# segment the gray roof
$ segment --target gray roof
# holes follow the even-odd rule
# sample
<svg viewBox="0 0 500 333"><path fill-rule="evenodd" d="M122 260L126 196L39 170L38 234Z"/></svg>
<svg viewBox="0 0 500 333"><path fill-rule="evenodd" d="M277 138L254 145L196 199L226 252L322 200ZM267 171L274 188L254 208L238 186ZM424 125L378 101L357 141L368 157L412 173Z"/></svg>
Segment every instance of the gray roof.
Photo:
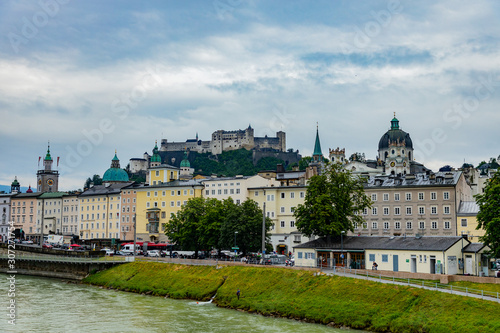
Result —
<svg viewBox="0 0 500 333"><path fill-rule="evenodd" d="M401 176L403 177L397 177L389 175L379 175L370 177L364 185L365 188L382 187L407 187L436 186L447 186L445 187L455 186L458 182L462 173L461 171L452 171L450 172L440 172L430 175L423 173Z"/></svg>
<svg viewBox="0 0 500 333"><path fill-rule="evenodd" d="M277 173L276 178L278 180L292 179L296 179L304 176L305 175L305 171L292 171L288 172L283 172Z"/></svg>
<svg viewBox="0 0 500 333"><path fill-rule="evenodd" d="M479 207L475 201L462 201L460 204L458 211L458 215L477 215L479 211Z"/></svg>
<svg viewBox="0 0 500 333"><path fill-rule="evenodd" d="M235 176L233 177L221 177L211 178L203 179L203 182L214 181L234 180L244 180L254 176Z"/></svg>
<svg viewBox="0 0 500 333"><path fill-rule="evenodd" d="M406 237L402 236L396 237L357 236L343 236L343 250L364 250L368 249L397 250L439 251L445 251L463 238L454 236L448 237L429 236L427 237ZM341 237L333 237L329 240L324 237L293 247L296 248L313 248L317 250L342 250Z"/></svg>
<svg viewBox="0 0 500 333"><path fill-rule="evenodd" d="M104 195L118 194L121 193L121 189L130 185L134 183L132 182L125 182L123 183L117 183L106 185L96 185L90 188L79 195L79 197L91 196Z"/></svg>
<svg viewBox="0 0 500 333"><path fill-rule="evenodd" d="M173 187L194 186L203 186L202 181L203 183L204 179L191 179L189 180L177 180L169 182L159 184L155 185L148 185L142 184L135 189L139 190L153 188L164 188Z"/></svg>
<svg viewBox="0 0 500 333"><path fill-rule="evenodd" d="M463 252L470 253L477 253L481 251L482 249L486 247L486 245L482 243L469 243L463 250Z"/></svg>

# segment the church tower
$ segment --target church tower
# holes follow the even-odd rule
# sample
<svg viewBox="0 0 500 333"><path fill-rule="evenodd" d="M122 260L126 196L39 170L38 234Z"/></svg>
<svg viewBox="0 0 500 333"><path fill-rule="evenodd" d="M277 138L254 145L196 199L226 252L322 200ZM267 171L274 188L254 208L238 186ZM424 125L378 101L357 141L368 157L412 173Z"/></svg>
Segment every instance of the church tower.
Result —
<svg viewBox="0 0 500 333"><path fill-rule="evenodd" d="M11 193L14 194L21 193L20 188L21 187L20 184L17 179L17 175L11 185Z"/></svg>
<svg viewBox="0 0 500 333"><path fill-rule="evenodd" d="M412 141L409 134L399 128L399 121L394 113L394 117L391 121L391 128L382 137L379 142L379 160L383 162L385 166L385 173L392 175L403 175L410 174L410 168L413 156L413 148Z"/></svg>
<svg viewBox="0 0 500 333"><path fill-rule="evenodd" d="M50 145L48 145L47 153L43 161L43 169L37 171L37 192L58 192L58 184L59 172L56 170L52 170L53 160L50 154Z"/></svg>
<svg viewBox="0 0 500 333"><path fill-rule="evenodd" d="M150 160L150 168L156 167L160 166L161 162L161 158L159 154L157 145L157 141L155 141L155 146L153 150L153 154Z"/></svg>

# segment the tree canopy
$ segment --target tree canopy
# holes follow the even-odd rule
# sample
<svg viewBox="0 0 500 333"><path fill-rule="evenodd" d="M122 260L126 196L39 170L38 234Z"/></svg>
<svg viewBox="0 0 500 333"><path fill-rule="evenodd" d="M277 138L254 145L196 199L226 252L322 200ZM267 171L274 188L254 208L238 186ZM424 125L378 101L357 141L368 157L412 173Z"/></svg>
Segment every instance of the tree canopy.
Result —
<svg viewBox="0 0 500 333"><path fill-rule="evenodd" d="M239 205L230 198L222 201L212 198L199 198L190 198L177 214L172 214L169 223L165 223L165 233L171 241L179 245L182 249L195 251L196 257L201 250L224 249L231 249L235 244L235 234L236 236L236 244L244 255L249 252L256 252L261 249L262 235L262 211L255 201L249 199ZM272 223L267 217L265 231L266 242L269 242L269 231Z"/></svg>
<svg viewBox="0 0 500 333"><path fill-rule="evenodd" d="M313 176L309 181L304 203L297 206L294 212L297 229L306 236L316 235L317 236L336 236L340 235L342 231L354 230L353 223L364 223L363 217L359 214L362 210L371 206L371 201L364 192L363 184L359 178L353 176L351 172L343 169L341 165L332 163L325 167L324 171L321 175Z"/></svg>
<svg viewBox="0 0 500 333"><path fill-rule="evenodd" d="M478 225L477 229L481 228L485 230L485 235L480 239L484 244L490 247L493 253L494 257L500 257L500 171L497 171L488 182L484 190L484 194L479 194L475 196L477 204L479 205L479 212L477 216Z"/></svg>

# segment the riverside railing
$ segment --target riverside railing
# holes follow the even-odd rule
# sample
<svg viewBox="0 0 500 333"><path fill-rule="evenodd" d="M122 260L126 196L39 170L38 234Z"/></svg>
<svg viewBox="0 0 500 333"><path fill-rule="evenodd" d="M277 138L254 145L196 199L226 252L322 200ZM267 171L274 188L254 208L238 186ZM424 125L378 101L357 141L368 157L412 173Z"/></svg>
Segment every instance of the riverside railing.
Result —
<svg viewBox="0 0 500 333"><path fill-rule="evenodd" d="M438 290L452 294L470 296L474 295L483 299L500 301L500 293L491 291L475 289L466 287L455 286L441 283L430 280L425 280L406 278L399 278L392 276L384 275L375 271L363 270L361 271L354 269L343 267L333 267L333 274L347 276L348 274L356 277L369 279L373 281L396 284L420 287L425 289Z"/></svg>

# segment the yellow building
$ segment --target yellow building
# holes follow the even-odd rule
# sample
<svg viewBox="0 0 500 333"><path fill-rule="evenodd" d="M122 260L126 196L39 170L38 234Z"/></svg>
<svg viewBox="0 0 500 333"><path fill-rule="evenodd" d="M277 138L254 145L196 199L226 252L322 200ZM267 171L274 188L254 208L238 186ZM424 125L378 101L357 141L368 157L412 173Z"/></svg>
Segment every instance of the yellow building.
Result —
<svg viewBox="0 0 500 333"><path fill-rule="evenodd" d="M119 183L94 186L79 195L80 217L79 230L80 238L84 240L97 239L109 239L113 238L120 239L121 192L123 188L132 184L132 182Z"/></svg>
<svg viewBox="0 0 500 333"><path fill-rule="evenodd" d="M165 234L163 224L168 223L172 214L177 213L190 198L201 197L204 187L200 180L195 180L183 181L175 180L149 186L141 186L133 189L136 191L136 215L137 241L167 242L168 240ZM150 171L150 176L152 181L158 181L158 177L162 177L161 175L157 176L151 176L156 171L154 167Z"/></svg>
<svg viewBox="0 0 500 333"><path fill-rule="evenodd" d="M265 206L266 216L272 220L273 224L271 231L271 242L273 246L273 250L280 254L287 254L292 251L293 247L310 240L297 231L295 224L294 209L297 205L304 203L307 186L271 186L269 187L256 187L248 189L249 199L256 201L262 210L264 202Z"/></svg>
<svg viewBox="0 0 500 333"><path fill-rule="evenodd" d="M475 201L464 201L460 203L459 209L457 215L457 235L467 235L468 239L472 242L479 242L479 237L484 236L486 230L482 229L476 229L478 223L476 218L479 211L479 207Z"/></svg>

